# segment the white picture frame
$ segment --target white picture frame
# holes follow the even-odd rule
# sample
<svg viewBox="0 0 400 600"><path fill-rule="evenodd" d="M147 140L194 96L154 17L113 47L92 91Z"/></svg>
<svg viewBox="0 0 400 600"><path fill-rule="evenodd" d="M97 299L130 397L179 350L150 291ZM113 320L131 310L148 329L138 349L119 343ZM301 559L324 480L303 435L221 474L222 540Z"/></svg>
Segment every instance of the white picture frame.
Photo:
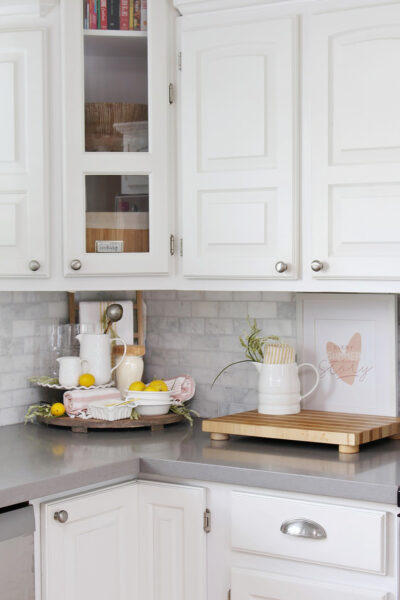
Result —
<svg viewBox="0 0 400 600"><path fill-rule="evenodd" d="M398 328L397 313L397 296L389 294L350 294L310 293L297 295L297 316L298 362L310 362L316 366L320 374L320 383L317 389L302 405L302 409L387 416L398 416L397 383L397 332ZM306 373L301 380L306 389L310 382L311 374Z"/></svg>

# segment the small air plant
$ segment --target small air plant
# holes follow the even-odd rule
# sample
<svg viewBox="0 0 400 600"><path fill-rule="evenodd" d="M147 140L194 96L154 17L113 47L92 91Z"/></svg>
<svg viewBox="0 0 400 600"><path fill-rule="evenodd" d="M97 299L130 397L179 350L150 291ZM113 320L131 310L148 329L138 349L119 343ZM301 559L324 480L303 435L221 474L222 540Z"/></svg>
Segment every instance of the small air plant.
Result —
<svg viewBox="0 0 400 600"><path fill-rule="evenodd" d="M245 350L246 359L245 359L231 363L222 369L215 378L211 387L213 387L218 378L229 368L234 365L247 362L254 362L263 363L264 357L264 346L270 341L277 343L281 339L277 336L261 336L262 330L258 327L256 319L251 319L248 316L247 319L250 329L248 333L239 337L240 344Z"/></svg>

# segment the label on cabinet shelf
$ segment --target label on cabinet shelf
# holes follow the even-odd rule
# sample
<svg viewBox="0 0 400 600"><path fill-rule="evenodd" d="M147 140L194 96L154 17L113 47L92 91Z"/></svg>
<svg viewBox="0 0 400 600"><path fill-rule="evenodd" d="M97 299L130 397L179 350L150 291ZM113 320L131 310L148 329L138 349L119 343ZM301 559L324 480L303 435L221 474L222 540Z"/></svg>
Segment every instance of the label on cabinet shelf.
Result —
<svg viewBox="0 0 400 600"><path fill-rule="evenodd" d="M124 243L121 239L121 241L95 241L95 249L96 253L120 253L124 252Z"/></svg>

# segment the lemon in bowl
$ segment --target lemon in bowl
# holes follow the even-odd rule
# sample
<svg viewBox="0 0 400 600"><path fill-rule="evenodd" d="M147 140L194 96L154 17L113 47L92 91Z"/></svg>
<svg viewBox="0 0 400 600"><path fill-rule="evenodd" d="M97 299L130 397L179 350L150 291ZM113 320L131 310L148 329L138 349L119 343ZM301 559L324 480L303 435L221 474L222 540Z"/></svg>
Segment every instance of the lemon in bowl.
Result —
<svg viewBox="0 0 400 600"><path fill-rule="evenodd" d="M132 383L131 383L128 389L128 391L144 391L146 387L146 385L141 381L136 381Z"/></svg>

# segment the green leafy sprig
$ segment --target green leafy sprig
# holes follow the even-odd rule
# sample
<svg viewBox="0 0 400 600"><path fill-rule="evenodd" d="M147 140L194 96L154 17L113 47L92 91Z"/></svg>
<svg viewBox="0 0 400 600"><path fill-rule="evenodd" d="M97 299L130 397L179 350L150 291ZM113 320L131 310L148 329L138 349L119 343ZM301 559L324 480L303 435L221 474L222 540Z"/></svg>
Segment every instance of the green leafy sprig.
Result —
<svg viewBox="0 0 400 600"><path fill-rule="evenodd" d="M247 320L250 327L250 332L246 335L239 337L240 344L245 348L245 356L253 362L258 362L262 363L264 359L264 349L266 344L270 341L279 342L280 338L277 336L261 336L262 330L258 327L256 319L251 320L248 316Z"/></svg>
<svg viewBox="0 0 400 600"><path fill-rule="evenodd" d="M240 344L245 350L246 359L231 363L222 369L213 380L211 387L212 388L219 377L229 368L234 365L249 362L257 362L262 363L264 358L264 348L268 341L280 342L280 338L277 336L261 336L262 330L258 327L256 319L251 320L248 316L247 321L251 330L242 336L239 337Z"/></svg>
<svg viewBox="0 0 400 600"><path fill-rule="evenodd" d="M31 405L28 409L24 419L24 424L31 423L34 421L36 417L42 417L47 418L51 417L51 404L40 404L38 405Z"/></svg>
<svg viewBox="0 0 400 600"><path fill-rule="evenodd" d="M194 415L197 417L201 416L195 410L187 408L184 404L175 404L170 406L170 412L172 412L183 417L184 418L189 422L191 427L193 427L193 423L194 421L192 415Z"/></svg>
<svg viewBox="0 0 400 600"><path fill-rule="evenodd" d="M44 385L57 385L60 383L59 382L58 378L56 378L48 376L34 376L29 378L30 383L38 383Z"/></svg>

